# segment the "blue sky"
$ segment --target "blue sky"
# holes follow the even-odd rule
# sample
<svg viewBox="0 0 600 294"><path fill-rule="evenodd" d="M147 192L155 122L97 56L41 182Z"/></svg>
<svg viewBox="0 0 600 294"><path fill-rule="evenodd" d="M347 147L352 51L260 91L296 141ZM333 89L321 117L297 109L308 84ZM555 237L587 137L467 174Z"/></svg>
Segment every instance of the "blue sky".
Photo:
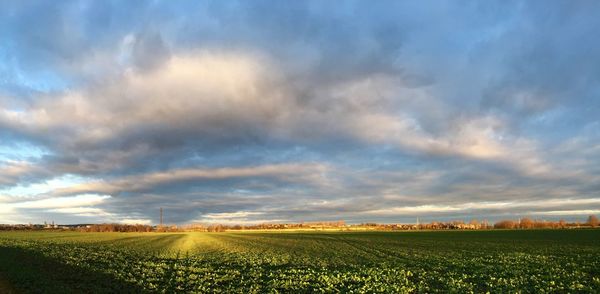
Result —
<svg viewBox="0 0 600 294"><path fill-rule="evenodd" d="M6 1L0 8L0 223L38 223L52 220L62 223L115 222L152 224L158 221L158 208L163 207L169 223L213 222L226 223L292 222L341 219L351 222L412 222L418 217L423 220L532 218L583 220L590 214L600 214L600 43L599 2L595 1L250 1Z"/></svg>

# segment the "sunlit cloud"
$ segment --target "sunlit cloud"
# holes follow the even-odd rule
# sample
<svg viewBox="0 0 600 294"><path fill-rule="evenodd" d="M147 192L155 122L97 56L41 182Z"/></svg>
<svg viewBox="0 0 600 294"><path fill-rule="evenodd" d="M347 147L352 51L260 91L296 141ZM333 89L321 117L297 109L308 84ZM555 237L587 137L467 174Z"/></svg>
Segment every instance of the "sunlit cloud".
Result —
<svg viewBox="0 0 600 294"><path fill-rule="evenodd" d="M240 224L245 225L265 223L272 223L283 222L286 220L280 219L271 219L273 218L262 219L261 216L265 217L263 212L238 211L230 213L212 213L204 215L201 219L194 220L193 223L216 224L221 224L225 225Z"/></svg>
<svg viewBox="0 0 600 294"><path fill-rule="evenodd" d="M39 208L43 209L66 208L70 208L84 206L92 206L103 202L111 196L106 195L88 194L84 194L71 197L58 197L35 200L32 200L14 203L13 202L12 207L19 208Z"/></svg>
<svg viewBox="0 0 600 294"><path fill-rule="evenodd" d="M585 214L586 210L590 214L594 214L595 209L581 210L550 210L528 211L523 209L529 209L536 208L540 209L544 208L548 209L573 206L579 205L600 207L600 199L596 198L589 198L587 199L549 199L534 201L504 202L482 202L445 205L425 205L411 206L395 207L366 211L365 214L380 215L434 215L440 213L461 213L465 215L481 214L485 211L518 212L529 214L548 215L576 215Z"/></svg>
<svg viewBox="0 0 600 294"><path fill-rule="evenodd" d="M585 216L589 215L600 214L600 209L587 209L585 210L567 210L545 211L532 211L527 214L532 215L553 216L564 216L581 215L585 215Z"/></svg>

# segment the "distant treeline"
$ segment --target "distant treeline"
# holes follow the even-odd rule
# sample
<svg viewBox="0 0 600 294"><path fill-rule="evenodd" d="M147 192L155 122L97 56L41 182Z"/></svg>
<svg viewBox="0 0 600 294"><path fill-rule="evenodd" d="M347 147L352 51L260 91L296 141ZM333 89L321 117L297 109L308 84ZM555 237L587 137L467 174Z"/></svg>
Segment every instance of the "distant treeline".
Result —
<svg viewBox="0 0 600 294"><path fill-rule="evenodd" d="M286 224L268 223L249 225L198 224L161 226L118 224L53 225L34 225L30 224L8 225L0 225L0 230L69 230L85 232L180 232L187 231L216 232L246 230L345 230L384 230L388 231L397 230L469 230L492 229L557 229L566 228L597 227L599 223L598 216L590 215L585 223L575 222L569 223L564 220L555 221L535 220L526 217L516 220L502 220L491 225L486 221L471 220L467 223L463 221L437 222L409 224L389 224L367 223L347 225L344 221L312 222Z"/></svg>
<svg viewBox="0 0 600 294"><path fill-rule="evenodd" d="M274 223L267 223L248 225L233 225L211 224L207 225L203 224L191 224L182 226L181 229L185 231L195 231L218 232L229 230L271 230L300 229L323 228L342 228L347 226L344 220L338 221L315 222L293 223L288 224Z"/></svg>
<svg viewBox="0 0 600 294"><path fill-rule="evenodd" d="M14 225L0 224L0 230L50 230L75 231L90 232L149 232L156 231L156 227L153 226L136 224L135 225L111 223L112 224L95 224L73 225L55 225L27 224L16 224Z"/></svg>
<svg viewBox="0 0 600 294"><path fill-rule="evenodd" d="M91 232L151 232L156 230L153 226L137 224L133 225L123 224L94 224L92 225L88 225L84 227L76 228L80 231Z"/></svg>
<svg viewBox="0 0 600 294"><path fill-rule="evenodd" d="M503 220L495 223L493 228L502 229L523 229L546 228L568 228L585 226L592 227L596 227L600 224L598 218L594 215L590 215L587 220L587 222L583 224L577 223L568 223L564 220L560 220L557 222L541 220L533 220L529 218L522 218L517 221L513 220Z"/></svg>

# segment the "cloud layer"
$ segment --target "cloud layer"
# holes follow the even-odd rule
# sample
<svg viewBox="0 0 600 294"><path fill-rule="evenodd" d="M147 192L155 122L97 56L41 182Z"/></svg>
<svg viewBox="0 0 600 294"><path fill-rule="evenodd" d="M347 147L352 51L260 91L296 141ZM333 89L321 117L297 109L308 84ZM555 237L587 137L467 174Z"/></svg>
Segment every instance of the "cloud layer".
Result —
<svg viewBox="0 0 600 294"><path fill-rule="evenodd" d="M255 1L219 3L124 3L75 1L52 5L44 2L4 3L0 15L0 65L0 223L55 221L66 223L109 221L157 223L159 206L165 209L167 222L241 222L330 220L400 222L424 219L486 218L491 220L519 216L577 219L600 210L600 98L600 42L592 37L600 26L595 16L600 7L594 1L533 3L510 2L418 3L389 1L344 3Z"/></svg>

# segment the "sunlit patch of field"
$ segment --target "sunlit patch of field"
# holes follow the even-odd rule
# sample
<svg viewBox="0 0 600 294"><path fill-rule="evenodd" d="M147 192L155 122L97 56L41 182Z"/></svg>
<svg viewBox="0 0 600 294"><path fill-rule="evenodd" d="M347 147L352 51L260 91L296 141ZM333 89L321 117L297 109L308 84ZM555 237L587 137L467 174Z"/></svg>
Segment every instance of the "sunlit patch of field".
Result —
<svg viewBox="0 0 600 294"><path fill-rule="evenodd" d="M422 292L585 292L600 292L600 230L524 230L518 231L400 232L238 232L216 233L134 233L6 232L0 233L0 270L14 286L24 292L36 292L41 288L60 293L62 289L91 293L136 292L336 292L392 292L399 293Z"/></svg>

